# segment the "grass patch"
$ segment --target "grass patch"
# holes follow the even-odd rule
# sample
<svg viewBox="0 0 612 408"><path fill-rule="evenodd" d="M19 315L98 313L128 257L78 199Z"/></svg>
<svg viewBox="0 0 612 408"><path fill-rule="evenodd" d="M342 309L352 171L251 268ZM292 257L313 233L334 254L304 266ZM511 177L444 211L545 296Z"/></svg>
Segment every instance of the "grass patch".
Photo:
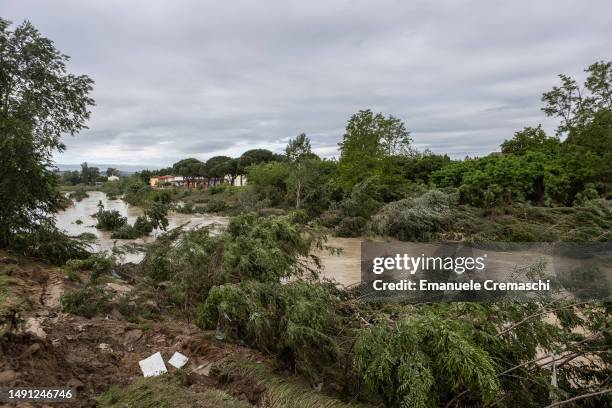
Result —
<svg viewBox="0 0 612 408"><path fill-rule="evenodd" d="M0 271L0 317L12 311L24 309L27 305L27 300L15 294L13 290L11 290L11 286L18 284L18 279L5 275L6 267L3 267Z"/></svg>
<svg viewBox="0 0 612 408"><path fill-rule="evenodd" d="M314 390L306 383L295 378L290 378L276 374L267 364L245 360L227 360L214 367L212 372L223 382L229 383L246 379L251 380L265 389L258 404L267 408L353 408L371 406L355 403L346 402Z"/></svg>
<svg viewBox="0 0 612 408"><path fill-rule="evenodd" d="M227 408L247 408L252 406L242 402L220 390L214 389L209 389L202 392L195 392L182 385L177 377L172 375L164 375L159 377L139 379L129 386L122 388L115 386L97 398L101 406L119 408L190 408L195 406Z"/></svg>
<svg viewBox="0 0 612 408"><path fill-rule="evenodd" d="M85 286L84 288L65 293L60 300L61 305L64 312L82 316L90 318L98 314L104 313L110 311L110 306L108 302L109 296L102 286Z"/></svg>

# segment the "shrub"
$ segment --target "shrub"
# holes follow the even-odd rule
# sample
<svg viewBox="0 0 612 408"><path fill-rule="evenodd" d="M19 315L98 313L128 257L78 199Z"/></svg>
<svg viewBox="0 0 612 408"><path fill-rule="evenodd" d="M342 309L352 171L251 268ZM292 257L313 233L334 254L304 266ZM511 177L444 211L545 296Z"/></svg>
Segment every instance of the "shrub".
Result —
<svg viewBox="0 0 612 408"><path fill-rule="evenodd" d="M153 224L148 220L146 216L139 216L136 220L133 227L137 232L140 236L146 236L150 234L153 230Z"/></svg>
<svg viewBox="0 0 612 408"><path fill-rule="evenodd" d="M157 242L150 246L142 263L143 270L146 276L156 282L168 281L169 285L166 294L168 303L188 310L205 300L211 287L246 280L254 280L262 282L278 283L282 279L306 275L317 275L320 262L318 258L309 254L313 248L323 248L324 233L318 228L293 222L289 217L261 217L251 213L231 218L226 232L216 236L211 235L207 228L201 228L188 231L178 237L160 237Z"/></svg>
<svg viewBox="0 0 612 408"><path fill-rule="evenodd" d="M359 217L345 217L340 220L339 224L335 227L334 231L336 236L343 237L357 237L361 235L367 226L368 220L364 217L357 216Z"/></svg>
<svg viewBox="0 0 612 408"><path fill-rule="evenodd" d="M44 222L34 228L30 231L17 234L13 237L12 249L24 255L44 260L56 265L62 265L71 259L82 259L89 256L89 247L85 239L71 238L58 229L50 222Z"/></svg>
<svg viewBox="0 0 612 408"><path fill-rule="evenodd" d="M332 284L295 281L283 285L248 281L238 284L228 284L212 288L205 302L198 307L197 324L201 327L213 329L217 327L223 330L231 340L244 340L262 350L280 353L281 357L314 382L319 381L322 374L331 370L332 362L339 360L340 346L334 337L340 326L335 310L338 303L337 291Z"/></svg>
<svg viewBox="0 0 612 408"><path fill-rule="evenodd" d="M149 222L152 228L164 230L164 232L169 224L167 217L168 206L160 201L156 201L151 204L147 210L145 210L145 215ZM144 227L145 223L142 223L143 228Z"/></svg>
<svg viewBox="0 0 612 408"><path fill-rule="evenodd" d="M74 200L78 202L82 201L84 198L88 198L89 196L85 189L81 187L79 187L79 188L69 194L69 198Z"/></svg>
<svg viewBox="0 0 612 408"><path fill-rule="evenodd" d="M377 214L373 217L371 227L376 234L392 236L405 241L411 240L422 241L432 239L436 233L443 231L451 222L451 208L456 205L457 199L455 193L447 193L437 190L431 190L420 196L402 200L388 204Z"/></svg>
<svg viewBox="0 0 612 408"><path fill-rule="evenodd" d="M98 212L94 215L97 220L96 228L103 230L112 231L116 230L123 226L127 224L127 218L122 216L119 211L115 210L110 211L108 210L104 210L104 207L101 201L98 204Z"/></svg>
<svg viewBox="0 0 612 408"><path fill-rule="evenodd" d="M224 192L226 190L226 186L222 185L214 186L210 186L207 191L212 195L213 195Z"/></svg>
<svg viewBox="0 0 612 408"><path fill-rule="evenodd" d="M110 306L108 302L109 296L102 286L85 286L84 288L65 293L60 300L61 305L64 312L90 318L98 314L107 312L110 310Z"/></svg>
<svg viewBox="0 0 612 408"><path fill-rule="evenodd" d="M212 200L208 202L208 203L205 207L205 211L207 212L214 213L224 211L226 208L226 204L224 201L218 200Z"/></svg>
<svg viewBox="0 0 612 408"><path fill-rule="evenodd" d="M186 202L181 205L182 206L176 206L174 210L178 213L185 214L190 214L194 213L194 204L190 202Z"/></svg>
<svg viewBox="0 0 612 408"><path fill-rule="evenodd" d="M148 202L149 198L149 194L152 190L141 178L136 175L124 179L122 183L124 193L123 200L131 205L138 206L143 206Z"/></svg>
<svg viewBox="0 0 612 408"><path fill-rule="evenodd" d="M108 181L102 186L101 190L105 193L109 200L110 199L114 199L110 197L116 197L114 198L115 200L117 196L120 196L123 192L122 186L120 181Z"/></svg>
<svg viewBox="0 0 612 408"><path fill-rule="evenodd" d="M92 274L91 275L92 281L102 275L109 275L111 272L115 264L115 259L107 254L106 252L101 252L99 253L93 253L86 259L73 259L66 262L66 266L67 271L72 272L89 270Z"/></svg>
<svg viewBox="0 0 612 408"><path fill-rule="evenodd" d="M171 203L174 192L173 190L155 190L151 192L151 201L167 205Z"/></svg>
<svg viewBox="0 0 612 408"><path fill-rule="evenodd" d="M122 226L116 230L111 234L111 239L135 239L141 236L142 234L132 226L127 224Z"/></svg>
<svg viewBox="0 0 612 408"><path fill-rule="evenodd" d="M306 272L316 274L319 264L319 259L309 253L315 248L322 248L324 237L323 231L314 226L295 224L288 216L276 217L272 216L260 217L252 213L248 213L231 218L227 231L227 241L225 245L223 264L225 272L237 277L241 280L252 279L264 282L277 282L281 279L296 276L301 276ZM314 263L315 267L308 263L308 259Z"/></svg>
<svg viewBox="0 0 612 408"><path fill-rule="evenodd" d="M496 375L495 365L492 359L475 341L470 335L470 330L453 320L447 320L431 314L404 319L393 325L379 324L372 328L361 331L354 346L353 359L356 368L370 389L381 396L386 406L393 407L399 406L422 407L438 406L443 399L463 388L468 388L478 395L483 402L489 402L500 393L500 385Z"/></svg>

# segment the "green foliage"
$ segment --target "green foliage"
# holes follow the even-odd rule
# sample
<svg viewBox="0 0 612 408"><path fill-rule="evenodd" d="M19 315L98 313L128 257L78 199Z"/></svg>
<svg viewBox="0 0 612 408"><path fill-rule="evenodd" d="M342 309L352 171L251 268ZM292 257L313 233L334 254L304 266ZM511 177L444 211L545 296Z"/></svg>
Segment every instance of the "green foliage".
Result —
<svg viewBox="0 0 612 408"><path fill-rule="evenodd" d="M297 163L310 158L317 158L317 156L312 153L310 140L304 132L294 139L290 139L287 145L285 150L285 154L286 158L289 163Z"/></svg>
<svg viewBox="0 0 612 408"><path fill-rule="evenodd" d="M337 291L332 284L311 284L301 281L294 281L283 285L246 281L239 284L229 284L213 287L206 300L198 309L197 323L202 327L212 329L219 326L234 340L242 339L262 350L277 352L295 368L306 375L314 382L319 381L322 375L331 371L330 363L339 359L340 349L337 340L332 337L339 330L339 320L334 310L338 303Z"/></svg>
<svg viewBox="0 0 612 408"><path fill-rule="evenodd" d="M252 166L247 169L249 183L253 188L255 193L264 198L270 201L272 205L280 204L286 196L287 192L287 180L289 176L289 167L287 163L279 162L271 162Z"/></svg>
<svg viewBox="0 0 612 408"><path fill-rule="evenodd" d="M104 252L92 253L85 259L72 259L66 262L65 269L70 272L87 271L91 271L91 279L95 280L99 277L105 275L110 275L116 261L113 257Z"/></svg>
<svg viewBox="0 0 612 408"><path fill-rule="evenodd" d="M520 201L529 200L536 202L543 200L545 190L544 179L545 164L548 160L546 154L539 152L531 152L520 156L512 155L492 155L478 159L467 160L450 165L432 174L432 180L438 187L458 187L462 202L486 208L508 204L516 200Z"/></svg>
<svg viewBox="0 0 612 408"><path fill-rule="evenodd" d="M440 404L449 395L467 387L485 403L489 402L500 393L500 385L496 375L495 364L490 355L481 349L471 334L469 326L431 315L420 315L401 320L393 325L379 324L370 329L363 330L355 342L353 354L354 364L368 386L383 398L386 406L393 407L427 407Z"/></svg>
<svg viewBox="0 0 612 408"><path fill-rule="evenodd" d="M89 196L85 189L81 188L78 188L78 189L70 193L68 197L78 202L82 201L84 198L88 198Z"/></svg>
<svg viewBox="0 0 612 408"><path fill-rule="evenodd" d="M576 129L569 133L566 143L572 145L578 146L586 151L597 152L603 154L610 155L612 148L612 109L605 109L595 113L592 120L587 124Z"/></svg>
<svg viewBox="0 0 612 408"><path fill-rule="evenodd" d="M220 185L216 186L213 186L209 187L208 192L212 195L218 194L223 192L226 190L226 186L224 185Z"/></svg>
<svg viewBox="0 0 612 408"><path fill-rule="evenodd" d="M101 406L116 408L132 407L145 408L191 408L195 406L229 408L248 408L252 406L246 402L241 401L219 389L209 388L200 391L196 391L183 384L178 373L150 378L140 378L124 388L114 386L101 395L97 399Z"/></svg>
<svg viewBox="0 0 612 408"><path fill-rule="evenodd" d="M26 256L44 260L56 265L62 265L71 259L81 259L89 256L89 247L85 239L72 238L56 228L51 222L44 222L27 232L22 232L15 235L12 241L12 249Z"/></svg>
<svg viewBox="0 0 612 408"><path fill-rule="evenodd" d="M408 156L394 157L395 162L393 166L397 168L398 173L404 178L414 182L428 184L431 173L432 173L443 168L451 163L450 158L446 155L437 155L427 150L421 153L415 152ZM392 187L397 188L397 184Z"/></svg>
<svg viewBox="0 0 612 408"><path fill-rule="evenodd" d="M571 132L589 123L597 112L604 110L612 110L612 70L612 62L599 61L589 66L585 71L588 75L585 81L583 90L575 79L563 74L559 75L561 82L561 86L556 86L550 91L543 94L542 101L546 104L542 109L547 116L554 116L560 118L561 122L557 130L557 134Z"/></svg>
<svg viewBox="0 0 612 408"><path fill-rule="evenodd" d="M246 174L246 169L251 166L268 162L275 161L281 161L281 157L277 155L266 149L251 149L243 153L238 160L238 169L240 174Z"/></svg>
<svg viewBox="0 0 612 408"><path fill-rule="evenodd" d="M82 288L63 294L60 301L63 312L78 315L85 317L90 318L98 314L105 313L110 310L109 299L109 295L102 286L89 285Z"/></svg>
<svg viewBox="0 0 612 408"><path fill-rule="evenodd" d="M424 241L433 240L438 233L448 228L452 223L453 219L451 210L457 203L456 193L447 193L437 190L430 190L418 197L405 199L385 205L372 219L372 231L380 235L392 236L405 241Z"/></svg>
<svg viewBox="0 0 612 408"><path fill-rule="evenodd" d="M149 220L146 216L138 216L133 226L134 230L140 235L138 236L146 236L150 234L153 230L154 229L154 225Z"/></svg>
<svg viewBox="0 0 612 408"><path fill-rule="evenodd" d="M227 174L229 175L233 184L233 180L238 173L238 161L227 156L216 156L211 158L206 162L205 167L205 172L206 176L213 179L213 184L217 184L218 180L222 182Z"/></svg>
<svg viewBox="0 0 612 408"><path fill-rule="evenodd" d="M353 186L369 177L377 175L388 174L394 157L407 155L410 151L411 138L402 121L392 116L386 117L380 113L375 114L370 110L363 110L353 115L348 121L343 141L339 143L341 154L338 165L339 177L339 183L346 191L350 191Z"/></svg>
<svg viewBox="0 0 612 408"><path fill-rule="evenodd" d="M122 216L120 212L116 210L105 210L103 205L101 201L98 204L98 212L94 215L97 221L96 228L103 230L109 231L113 231L119 229L127 224L127 218Z"/></svg>
<svg viewBox="0 0 612 408"><path fill-rule="evenodd" d="M310 273L316 275L320 259L310 254L311 250L322 247L324 240L324 232L313 226L297 224L288 217L261 217L250 213L231 218L227 231L227 241L224 254L224 270L231 275L238 276L240 280L252 279L263 282L277 282L281 279ZM310 265L309 261L313 263L314 267Z"/></svg>
<svg viewBox="0 0 612 408"><path fill-rule="evenodd" d="M209 213L214 213L221 212L227 209L227 205L226 205L225 201L219 200L210 200L205 207L204 210Z"/></svg>
<svg viewBox="0 0 612 408"><path fill-rule="evenodd" d="M560 143L558 137L548 137L540 125L537 128L527 127L523 130L515 133L515 136L509 140L505 140L501 145L501 151L505 154L516 154L518 155L525 154L532 151L541 151L551 153L559 149Z"/></svg>
<svg viewBox="0 0 612 408"><path fill-rule="evenodd" d="M150 226L156 229L160 229L165 231L169 223L167 216L168 206L160 201L154 201L145 211L145 215ZM145 223L141 221L140 227L144 228L148 228Z"/></svg>
<svg viewBox="0 0 612 408"><path fill-rule="evenodd" d="M156 282L166 281L170 283L166 298L167 304L187 310L205 300L210 288L216 285L239 282L245 280L256 280L262 282L278 282L282 279L300 276L307 274L316 275L320 263L317 257L310 255L311 249L322 248L324 237L323 232L314 227L296 223L289 217L260 217L254 214L245 214L231 218L227 231L213 237L206 228L190 230L182 234L170 232L167 237L162 236L148 250L142 263L143 271L148 278Z"/></svg>
<svg viewBox="0 0 612 408"><path fill-rule="evenodd" d="M145 206L149 200L149 195L152 189L137 175L133 175L130 177L122 179L123 200L129 204L135 206Z"/></svg>
<svg viewBox="0 0 612 408"><path fill-rule="evenodd" d="M348 237L361 235L365 229L370 216L380 209L383 204L383 194L384 186L381 186L379 177L371 177L356 184L352 189L350 195L344 198L337 206L338 211L336 221L329 224L335 224L335 235Z"/></svg>
<svg viewBox="0 0 612 408"><path fill-rule="evenodd" d="M105 183L104 184L100 189L102 191L110 198L111 197L117 197L124 193L123 192L122 182L120 181L109 181Z"/></svg>
<svg viewBox="0 0 612 408"><path fill-rule="evenodd" d="M57 190L58 178L53 169L52 157L54 152L63 151L65 147L60 140L65 133L76 134L83 128L90 114L89 109L94 102L89 96L93 82L88 76L77 76L66 72L66 62L69 58L57 50L52 41L42 36L30 22L25 22L10 31L10 22L0 18L0 124L0 213L0 247L13 246L15 234L35 230L42 221L49 221L60 203L60 196Z"/></svg>
<svg viewBox="0 0 612 408"><path fill-rule="evenodd" d="M81 182L87 185L92 185L96 183L96 181L100 181L100 172L99 168L95 167L89 167L87 162L81 163L81 169L80 176Z"/></svg>
<svg viewBox="0 0 612 408"><path fill-rule="evenodd" d="M154 228L153 224L149 220L146 216L139 216L136 220L133 225L124 224L112 232L111 237L113 239L135 239L143 236L147 236L151 233Z"/></svg>
<svg viewBox="0 0 612 408"><path fill-rule="evenodd" d="M125 224L120 227L112 232L111 237L113 239L135 239L143 235L138 231L131 225Z"/></svg>

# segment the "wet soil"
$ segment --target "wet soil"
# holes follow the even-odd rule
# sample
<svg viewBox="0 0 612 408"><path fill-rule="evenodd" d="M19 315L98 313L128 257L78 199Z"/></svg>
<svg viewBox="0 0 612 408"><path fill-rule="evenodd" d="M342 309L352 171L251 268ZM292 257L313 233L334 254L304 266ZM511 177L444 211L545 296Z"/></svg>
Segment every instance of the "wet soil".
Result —
<svg viewBox="0 0 612 408"><path fill-rule="evenodd" d="M210 374L210 366L229 355L260 360L264 358L251 349L217 341L212 333L204 332L185 322L169 321L160 321L137 324L128 322L115 310L104 316L98 316L90 319L61 312L59 300L63 292L78 285L67 280L60 269L43 269L37 266L11 265L10 269L0 270L11 279L10 290L13 294L27 299L28 306L18 310L5 310L0 317L0 326L4 328L0 336L0 386L27 387L69 386L77 389L78 402L67 404L52 403L52 406L87 407L96 405L94 397L106 391L113 385L124 386L143 376L137 362L160 350L166 362L176 350L187 356L190 360L184 369L188 374L188 386L195 390L211 387L222 388L252 403L256 403L261 391L254 385L240 383L233 387L218 383ZM128 285L122 283L115 283L118 293ZM168 371L173 371L173 367L167 364ZM35 404L20 406L45 406Z"/></svg>

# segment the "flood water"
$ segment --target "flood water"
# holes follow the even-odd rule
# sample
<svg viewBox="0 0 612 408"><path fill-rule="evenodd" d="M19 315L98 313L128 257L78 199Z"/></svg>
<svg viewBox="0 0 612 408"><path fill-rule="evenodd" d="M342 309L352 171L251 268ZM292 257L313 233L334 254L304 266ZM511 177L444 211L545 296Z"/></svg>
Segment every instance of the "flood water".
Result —
<svg viewBox="0 0 612 408"><path fill-rule="evenodd" d="M128 219L128 223L133 224L138 216L143 215L142 208L131 206L120 199L109 200L104 192L92 191L88 193L89 197L58 213L56 217L57 226L73 237L86 232L94 234L97 238L92 245L93 251L111 251L115 246L119 247L131 244L143 244L153 242L162 231L154 230L150 236L131 240L123 240L111 239L111 232L98 230L95 226L97 220L91 216L98 211L97 205L101 201L106 210L116 210ZM342 249L342 255L333 255L326 251L316 252L323 264L322 276L333 279L339 283L346 286L360 282L360 246L361 240L357 238L340 238L330 237L327 245ZM219 230L225 228L228 223L228 217L208 214L183 214L171 212L167 216L169 223L168 230L186 224L185 228L190 229L197 227L210 226ZM139 262L143 257L143 252L137 253L126 253L120 256L120 262ZM77 224L77 219L83 222Z"/></svg>
<svg viewBox="0 0 612 408"><path fill-rule="evenodd" d="M91 216L98 211L97 205L101 201L106 210L118 210L120 214L128 219L128 223L133 224L138 216L143 215L142 208L129 205L121 199L109 200L104 192L94 191L88 192L89 197L60 212L56 216L56 223L59 228L65 231L68 235L75 236L85 233L93 233L97 238L92 245L93 251L109 251L115 246L119 247L128 244L142 244L149 243L155 240L157 236L164 231L154 230L150 236L131 240L123 240L111 239L111 232L98 230L95 226L97 220ZM182 214L170 211L167 217L169 222L168 230L172 229L185 224L186 229L205 226L210 226L223 229L228 223L228 217L205 214ZM126 253L119 258L123 262L139 262L143 257L143 253ZM79 225L78 220L83 221Z"/></svg>
<svg viewBox="0 0 612 408"><path fill-rule="evenodd" d="M134 240L123 240L111 239L111 232L95 229L96 219L90 215L97 213L98 202L102 202L106 210L118 210L132 225L137 217L143 214L143 210L138 207L131 206L120 199L110 201L103 192L89 192L89 197L79 202L75 202L73 206L57 214L57 226L73 237L86 232L94 234L96 239L92 246L93 251L111 250L115 247L120 247L132 244L144 244L153 242L162 231L154 230L151 236L139 238ZM347 238L329 237L327 245L342 250L340 255L332 254L324 250L314 252L322 261L322 276L331 279L345 286L361 283L361 238ZM191 229L197 227L210 226L213 232L222 230L228 225L228 217L208 214L183 214L171 212L167 216L169 223L168 230L185 224L185 229ZM527 250L511 252L488 251L498 266L498 270L512 270L522 264L535 262L540 259L547 259L546 271L552 274L554 265L549 256ZM432 252L439 246L435 244L424 244L403 242L401 247L404 252L419 254ZM119 254L119 262L139 262L144 257L142 252ZM390 248L399 242L393 240L384 240L389 242ZM573 263L567 260L567 266ZM83 221L79 225L76 220ZM478 253L483 251L474 251Z"/></svg>

